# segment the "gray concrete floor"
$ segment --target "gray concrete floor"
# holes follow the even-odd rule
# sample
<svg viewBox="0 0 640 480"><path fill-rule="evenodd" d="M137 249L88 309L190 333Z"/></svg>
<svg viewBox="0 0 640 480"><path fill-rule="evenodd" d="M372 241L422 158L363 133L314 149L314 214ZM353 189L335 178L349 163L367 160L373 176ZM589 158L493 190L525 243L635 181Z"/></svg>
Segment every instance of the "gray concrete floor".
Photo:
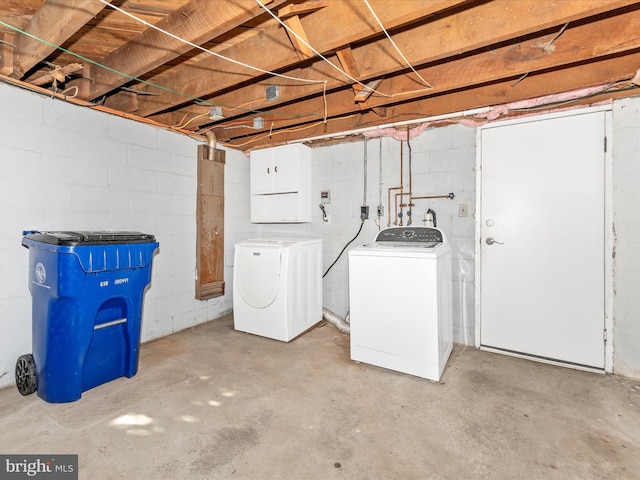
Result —
<svg viewBox="0 0 640 480"><path fill-rule="evenodd" d="M14 387L0 390L0 453L79 454L79 479L518 479L640 479L640 383L629 379L571 370L461 347L455 349L440 384L349 360L349 338L330 325L318 327L288 344L234 331L232 316L228 316L142 346L139 372L133 379L118 379L84 393L78 402L50 405L35 395L22 398Z"/></svg>

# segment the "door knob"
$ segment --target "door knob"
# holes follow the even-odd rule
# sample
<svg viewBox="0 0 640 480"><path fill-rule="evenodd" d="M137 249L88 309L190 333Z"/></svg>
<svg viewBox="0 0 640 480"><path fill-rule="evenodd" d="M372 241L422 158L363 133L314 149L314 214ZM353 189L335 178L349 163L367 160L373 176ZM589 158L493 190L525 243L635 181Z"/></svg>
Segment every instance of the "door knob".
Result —
<svg viewBox="0 0 640 480"><path fill-rule="evenodd" d="M493 237L487 237L485 241L487 245L491 245L496 244L503 245L504 243L496 241Z"/></svg>

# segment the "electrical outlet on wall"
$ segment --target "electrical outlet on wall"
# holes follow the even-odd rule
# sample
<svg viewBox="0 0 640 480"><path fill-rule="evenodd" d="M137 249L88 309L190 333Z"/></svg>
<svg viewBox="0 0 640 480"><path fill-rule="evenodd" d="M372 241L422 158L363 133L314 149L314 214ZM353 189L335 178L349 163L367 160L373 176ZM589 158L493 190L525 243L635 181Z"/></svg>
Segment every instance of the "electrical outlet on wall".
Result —
<svg viewBox="0 0 640 480"><path fill-rule="evenodd" d="M468 205L465 203L460 203L459 206L459 211L458 213L459 217L467 217L468 215Z"/></svg>

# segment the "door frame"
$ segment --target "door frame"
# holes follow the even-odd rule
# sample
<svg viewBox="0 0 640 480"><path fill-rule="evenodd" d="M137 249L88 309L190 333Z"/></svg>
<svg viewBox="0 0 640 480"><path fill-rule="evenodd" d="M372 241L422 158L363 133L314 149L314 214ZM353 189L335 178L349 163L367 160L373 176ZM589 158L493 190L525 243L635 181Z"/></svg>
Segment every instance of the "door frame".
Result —
<svg viewBox="0 0 640 480"><path fill-rule="evenodd" d="M614 296L613 271L614 240L613 229L613 201L612 161L613 157L612 104L600 106L574 109L558 112L529 116L509 120L497 121L478 127L476 131L476 204L475 227L475 347L481 349L481 304L482 300L481 283L481 240L482 184L482 133L485 129L501 127L505 126L599 112L604 112L605 118L605 135L607 144L604 169L605 174L604 185L604 230L605 234L604 243L605 247L604 258L604 295L605 303L604 307L605 317L604 326L606 333L604 371L608 373L613 373L613 300ZM587 368L577 367L560 362L542 360L535 358L542 362L575 368L594 371L601 371ZM524 358L534 358L525 355L511 354L504 352L499 352Z"/></svg>

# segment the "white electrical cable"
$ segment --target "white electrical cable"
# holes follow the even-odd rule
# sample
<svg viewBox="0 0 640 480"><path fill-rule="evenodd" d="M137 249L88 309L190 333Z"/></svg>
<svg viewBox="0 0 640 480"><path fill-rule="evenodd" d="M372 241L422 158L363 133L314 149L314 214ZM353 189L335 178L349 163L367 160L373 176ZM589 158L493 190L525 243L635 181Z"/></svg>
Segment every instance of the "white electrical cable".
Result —
<svg viewBox="0 0 640 480"><path fill-rule="evenodd" d="M385 94L374 89L362 83L350 75L345 71L331 62L324 56L320 52L315 49L299 35L289 27L280 19L263 4L262 4L260 0L255 0L258 4L287 30L310 49L319 57L335 69L354 82L362 86L367 91L373 92L385 97L391 97L391 95Z"/></svg>
<svg viewBox="0 0 640 480"><path fill-rule="evenodd" d="M168 36L209 54L247 68L267 74L291 80L309 83L327 83L323 80L312 80L289 76L266 70L240 62L207 49L171 33L144 20L110 3L106 0L99 0L105 5L139 22Z"/></svg>
<svg viewBox="0 0 640 480"><path fill-rule="evenodd" d="M383 31L398 53L409 67L424 84L430 88L434 87L426 81L414 68L407 59L393 40L383 25L373 9L367 0L363 0L378 23L380 27Z"/></svg>

